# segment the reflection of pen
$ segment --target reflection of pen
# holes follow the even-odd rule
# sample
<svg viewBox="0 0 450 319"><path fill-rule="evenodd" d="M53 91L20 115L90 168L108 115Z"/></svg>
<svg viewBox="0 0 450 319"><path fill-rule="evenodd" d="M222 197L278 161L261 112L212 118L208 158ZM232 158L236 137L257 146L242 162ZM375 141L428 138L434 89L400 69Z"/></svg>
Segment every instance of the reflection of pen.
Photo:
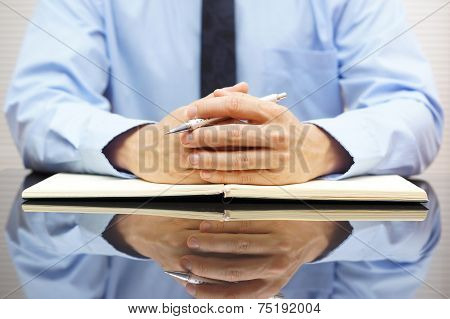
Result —
<svg viewBox="0 0 450 319"><path fill-rule="evenodd" d="M215 280L198 276L195 275L190 273L181 272L177 272L165 271L165 273L173 277L189 283L197 285L200 284L219 284L230 283L223 281Z"/></svg>
<svg viewBox="0 0 450 319"><path fill-rule="evenodd" d="M227 116L223 118L201 119L194 119L187 122L181 125L170 130L166 134L180 133L187 131L191 131L201 127L213 125L223 121L229 119ZM265 101L278 102L287 97L287 93L282 93L278 94L272 94L259 99Z"/></svg>
<svg viewBox="0 0 450 319"><path fill-rule="evenodd" d="M179 272L165 271L165 273L175 278L182 280L195 285L206 284L229 284L230 282L215 280L198 276L195 275L190 273L183 272ZM282 293L279 293L274 296L269 299L283 299L284 297Z"/></svg>

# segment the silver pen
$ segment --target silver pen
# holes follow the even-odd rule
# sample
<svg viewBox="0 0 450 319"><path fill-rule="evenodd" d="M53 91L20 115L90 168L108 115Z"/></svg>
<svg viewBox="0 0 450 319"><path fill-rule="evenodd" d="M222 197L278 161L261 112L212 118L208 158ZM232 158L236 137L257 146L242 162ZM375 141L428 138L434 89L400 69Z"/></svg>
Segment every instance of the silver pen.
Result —
<svg viewBox="0 0 450 319"><path fill-rule="evenodd" d="M201 119L194 119L187 122L179 126L169 130L166 134L180 133L182 132L191 131L201 127L213 125L226 120L230 118L224 116L223 118ZM287 97L287 93L284 92L279 94L272 94L259 99L265 101L277 102L281 101Z"/></svg>
<svg viewBox="0 0 450 319"><path fill-rule="evenodd" d="M195 285L206 284L229 284L230 282L223 281L206 278L194 275L194 274L183 272L179 272L165 271L165 273L173 277L181 280ZM274 296L268 299L283 299L284 297L282 293L279 293Z"/></svg>
<svg viewBox="0 0 450 319"><path fill-rule="evenodd" d="M228 283L230 282L216 280L202 277L198 276L195 275L190 273L180 272L165 271L165 273L173 277L187 282L195 285L206 284L223 284Z"/></svg>

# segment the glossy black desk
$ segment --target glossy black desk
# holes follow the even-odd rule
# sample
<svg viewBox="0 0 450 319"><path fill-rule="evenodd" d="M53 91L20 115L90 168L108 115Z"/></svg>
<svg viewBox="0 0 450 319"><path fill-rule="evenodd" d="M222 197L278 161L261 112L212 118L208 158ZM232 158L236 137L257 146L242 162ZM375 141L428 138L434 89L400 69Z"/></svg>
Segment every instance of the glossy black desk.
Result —
<svg viewBox="0 0 450 319"><path fill-rule="evenodd" d="M8 170L0 173L0 194L1 224L5 231L0 248L1 263L0 276L0 290L2 297L14 298L23 297L69 297L73 288L74 297L84 298L93 297L128 297L107 292L108 287L96 287L94 279L88 294L86 289L77 291L77 277L71 278L76 272L66 270L79 268L76 260L61 267L69 254L78 254L69 248L71 237L69 229L58 233L58 223L65 224L63 214L45 213L25 214L21 208L22 200L19 195L28 172L19 170ZM434 256L439 247L439 238L441 234L441 219L439 201L433 188L425 181L419 181L418 185L427 191L430 201L427 205L429 210L426 220L421 222L376 222L381 229L396 229L396 239L386 245L399 245L397 248L377 246L378 253L383 255L384 247L390 255L382 258L393 261L383 265L390 269L383 278L391 278L383 283L383 289L388 292L390 284L395 289L404 284L401 297L417 295L417 291L425 297L443 298L447 295L446 286L437 288L435 283L428 282L428 272ZM346 280L350 285L354 275L356 287L356 279L364 284L364 273L358 272L347 274ZM340 297L374 297L369 288L366 295L364 291L346 295L336 295ZM367 280L373 280L371 273L377 269L372 267L368 259ZM43 176L33 175L28 177L27 183L38 181ZM95 258L96 251L88 251L89 257ZM130 297L145 298L147 295L135 295ZM374 295L378 297L393 297L388 295ZM87 273L84 271L76 275L80 276ZM98 257L105 258L102 251ZM215 205L206 202L203 205ZM355 255L359 253L355 246ZM405 275L410 278L405 282ZM113 277L116 273L107 274ZM411 251L407 255L403 251ZM125 259L127 257L113 257ZM50 256L45 256L48 251Z"/></svg>

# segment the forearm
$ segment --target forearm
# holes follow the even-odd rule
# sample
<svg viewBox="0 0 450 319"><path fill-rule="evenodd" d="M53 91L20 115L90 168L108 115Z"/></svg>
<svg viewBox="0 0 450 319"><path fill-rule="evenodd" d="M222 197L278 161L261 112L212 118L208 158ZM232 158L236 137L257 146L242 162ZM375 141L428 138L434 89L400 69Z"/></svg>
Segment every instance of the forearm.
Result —
<svg viewBox="0 0 450 319"><path fill-rule="evenodd" d="M310 122L325 130L341 144L353 158L353 165L343 174L336 177L343 178L357 175L370 174L398 174L407 176L419 173L431 162L437 153L441 140L442 127L439 118L435 117L425 103L414 99L393 99L386 102L366 108L346 112L336 118L315 120Z"/></svg>

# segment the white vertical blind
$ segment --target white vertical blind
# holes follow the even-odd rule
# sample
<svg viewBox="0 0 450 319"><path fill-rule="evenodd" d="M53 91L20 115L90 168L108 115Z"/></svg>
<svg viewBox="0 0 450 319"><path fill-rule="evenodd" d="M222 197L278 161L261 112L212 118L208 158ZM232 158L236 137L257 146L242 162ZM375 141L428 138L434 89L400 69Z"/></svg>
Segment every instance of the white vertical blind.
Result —
<svg viewBox="0 0 450 319"><path fill-rule="evenodd" d="M22 167L21 160L11 138L3 113L3 108L5 99L5 95L11 76L26 25L26 21L0 3L0 105L2 111L0 117L0 170L7 168L13 168ZM8 0L4 2L11 6L26 16L30 16L34 6L35 0Z"/></svg>

